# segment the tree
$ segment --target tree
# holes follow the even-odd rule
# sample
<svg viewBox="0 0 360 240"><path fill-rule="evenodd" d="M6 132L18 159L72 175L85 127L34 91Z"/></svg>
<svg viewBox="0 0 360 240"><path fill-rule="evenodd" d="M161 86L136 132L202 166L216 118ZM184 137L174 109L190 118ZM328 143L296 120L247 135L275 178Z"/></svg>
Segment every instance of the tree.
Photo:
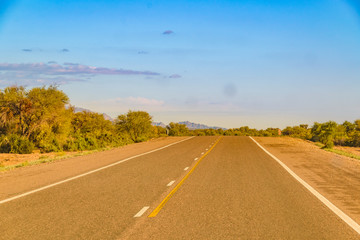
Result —
<svg viewBox="0 0 360 240"><path fill-rule="evenodd" d="M26 118L26 115L29 114L32 108L32 102L27 98L27 94L24 87L13 86L5 88L5 90L0 92L0 122L2 126L7 134L11 133L20 134L24 135L26 127L25 128L24 118Z"/></svg>
<svg viewBox="0 0 360 240"><path fill-rule="evenodd" d="M328 121L330 122L323 123L323 124L315 122L314 125L311 130L313 137L312 139L315 141L319 141L324 144L326 148L332 148L334 145L334 140L336 136L338 127L337 123L333 121Z"/></svg>
<svg viewBox="0 0 360 240"><path fill-rule="evenodd" d="M128 134L131 139L135 142L139 142L147 140L151 136L152 130L152 117L147 112L143 111L132 111L130 110L127 114L119 115L116 120L116 125L119 132Z"/></svg>
<svg viewBox="0 0 360 240"><path fill-rule="evenodd" d="M65 141L69 131L72 109L66 109L65 106L69 100L67 96L55 86L35 88L27 92L24 87L19 87L15 86L6 88L0 92L0 114L1 132L7 136L14 135L8 142L10 144L20 144L22 148L12 148L12 151L19 151L13 149L24 149L24 144L31 143L43 150L48 151L61 150L62 145Z"/></svg>
<svg viewBox="0 0 360 240"><path fill-rule="evenodd" d="M348 122L350 121L346 121L341 125L345 127L346 131L346 133L350 133L354 131L355 131L356 127L356 124L354 123Z"/></svg>
<svg viewBox="0 0 360 240"><path fill-rule="evenodd" d="M360 131L360 119L356 120L355 119L354 123L356 131Z"/></svg>
<svg viewBox="0 0 360 240"><path fill-rule="evenodd" d="M152 137L162 137L167 136L167 133L166 128L159 126L152 126Z"/></svg>
<svg viewBox="0 0 360 240"><path fill-rule="evenodd" d="M291 127L289 126L282 130L282 134L285 136L296 137L296 138L307 139L311 139L311 129L308 129L308 125L304 124L301 124L303 125Z"/></svg>
<svg viewBox="0 0 360 240"><path fill-rule="evenodd" d="M25 136L34 142L36 146L46 152L55 151L62 151L62 146L65 144L70 131L71 121L73 112L73 108L66 108L66 106L69 102L69 99L65 93L60 90L58 90L56 86L49 86L48 88L44 87L38 87L30 90L27 95L32 104L32 109L25 119L26 123L26 131L24 132Z"/></svg>
<svg viewBox="0 0 360 240"><path fill-rule="evenodd" d="M184 136L189 135L189 130L185 124L181 124L172 122L167 126L167 128L169 131L169 136Z"/></svg>
<svg viewBox="0 0 360 240"><path fill-rule="evenodd" d="M110 121L105 119L103 115L101 114L90 112L79 112L74 114L71 123L71 131L70 135L67 140L65 145L65 149L70 151L83 150L89 150L111 146L117 146L123 144L121 137L119 137L115 130L115 125Z"/></svg>

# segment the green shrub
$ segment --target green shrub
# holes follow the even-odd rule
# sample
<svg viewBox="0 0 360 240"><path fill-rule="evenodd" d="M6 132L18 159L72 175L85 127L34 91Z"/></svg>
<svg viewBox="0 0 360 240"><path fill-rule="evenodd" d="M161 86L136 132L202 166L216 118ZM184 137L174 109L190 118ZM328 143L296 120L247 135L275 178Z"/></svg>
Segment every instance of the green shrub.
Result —
<svg viewBox="0 0 360 240"><path fill-rule="evenodd" d="M4 135L0 137L0 152L3 153L10 153L11 150L11 146L8 136L4 136Z"/></svg>
<svg viewBox="0 0 360 240"><path fill-rule="evenodd" d="M18 135L13 134L9 136L4 136L0 138L0 152L5 153L28 154L31 154L34 149L34 144L29 141L30 140L26 138Z"/></svg>

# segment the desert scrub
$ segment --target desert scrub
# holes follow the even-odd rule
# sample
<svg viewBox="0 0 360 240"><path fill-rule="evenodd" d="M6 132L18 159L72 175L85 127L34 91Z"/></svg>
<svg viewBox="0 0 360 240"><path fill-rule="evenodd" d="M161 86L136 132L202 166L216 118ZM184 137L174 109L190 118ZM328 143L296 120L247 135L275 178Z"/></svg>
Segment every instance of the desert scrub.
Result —
<svg viewBox="0 0 360 240"><path fill-rule="evenodd" d="M25 137L14 134L12 134L12 135L0 137L0 152L3 153L8 153L27 154L31 153L34 149L34 144L31 142Z"/></svg>
<svg viewBox="0 0 360 240"><path fill-rule="evenodd" d="M324 150L335 153L341 155L355 159L360 160L360 156L355 154L340 150L336 149L334 149L324 148Z"/></svg>

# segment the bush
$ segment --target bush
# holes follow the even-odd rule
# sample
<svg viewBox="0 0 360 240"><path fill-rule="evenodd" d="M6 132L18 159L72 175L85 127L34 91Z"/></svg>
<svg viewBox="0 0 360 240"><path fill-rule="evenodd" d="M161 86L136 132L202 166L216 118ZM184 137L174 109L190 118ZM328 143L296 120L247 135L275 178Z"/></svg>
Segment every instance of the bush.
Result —
<svg viewBox="0 0 360 240"><path fill-rule="evenodd" d="M171 122L167 127L167 128L169 131L169 136L185 136L189 135L189 130L185 124L175 123Z"/></svg>
<svg viewBox="0 0 360 240"><path fill-rule="evenodd" d="M4 136L4 135L0 137L0 152L3 153L10 153L11 150L11 146L8 136Z"/></svg>
<svg viewBox="0 0 360 240"><path fill-rule="evenodd" d="M85 138L81 136L78 136L78 137L74 139L72 138L68 140L64 146L64 150L69 151L80 151L89 150L89 147L87 142Z"/></svg>
<svg viewBox="0 0 360 240"><path fill-rule="evenodd" d="M355 132L351 137L346 143L348 146L356 147L360 147L360 132Z"/></svg>
<svg viewBox="0 0 360 240"><path fill-rule="evenodd" d="M27 154L31 154L34 149L34 144L29 141L30 140L26 138L18 135L13 134L9 136L5 136L1 137L0 142L0 152L4 153L8 153Z"/></svg>

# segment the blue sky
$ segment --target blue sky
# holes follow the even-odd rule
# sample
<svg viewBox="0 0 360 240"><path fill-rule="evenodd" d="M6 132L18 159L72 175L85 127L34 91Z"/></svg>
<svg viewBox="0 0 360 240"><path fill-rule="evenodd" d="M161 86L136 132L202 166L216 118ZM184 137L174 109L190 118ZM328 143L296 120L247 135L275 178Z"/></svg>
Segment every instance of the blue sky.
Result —
<svg viewBox="0 0 360 240"><path fill-rule="evenodd" d="M339 121L360 119L360 4L358 0L280 1L123 1L62 1L24 0L16 1L0 0L0 88L16 84L31 87L56 83L71 98L71 104L100 112L104 112L114 117L131 109L148 111L156 121L162 121L166 123L186 120L230 128L246 125L257 128L276 127L333 120Z"/></svg>

